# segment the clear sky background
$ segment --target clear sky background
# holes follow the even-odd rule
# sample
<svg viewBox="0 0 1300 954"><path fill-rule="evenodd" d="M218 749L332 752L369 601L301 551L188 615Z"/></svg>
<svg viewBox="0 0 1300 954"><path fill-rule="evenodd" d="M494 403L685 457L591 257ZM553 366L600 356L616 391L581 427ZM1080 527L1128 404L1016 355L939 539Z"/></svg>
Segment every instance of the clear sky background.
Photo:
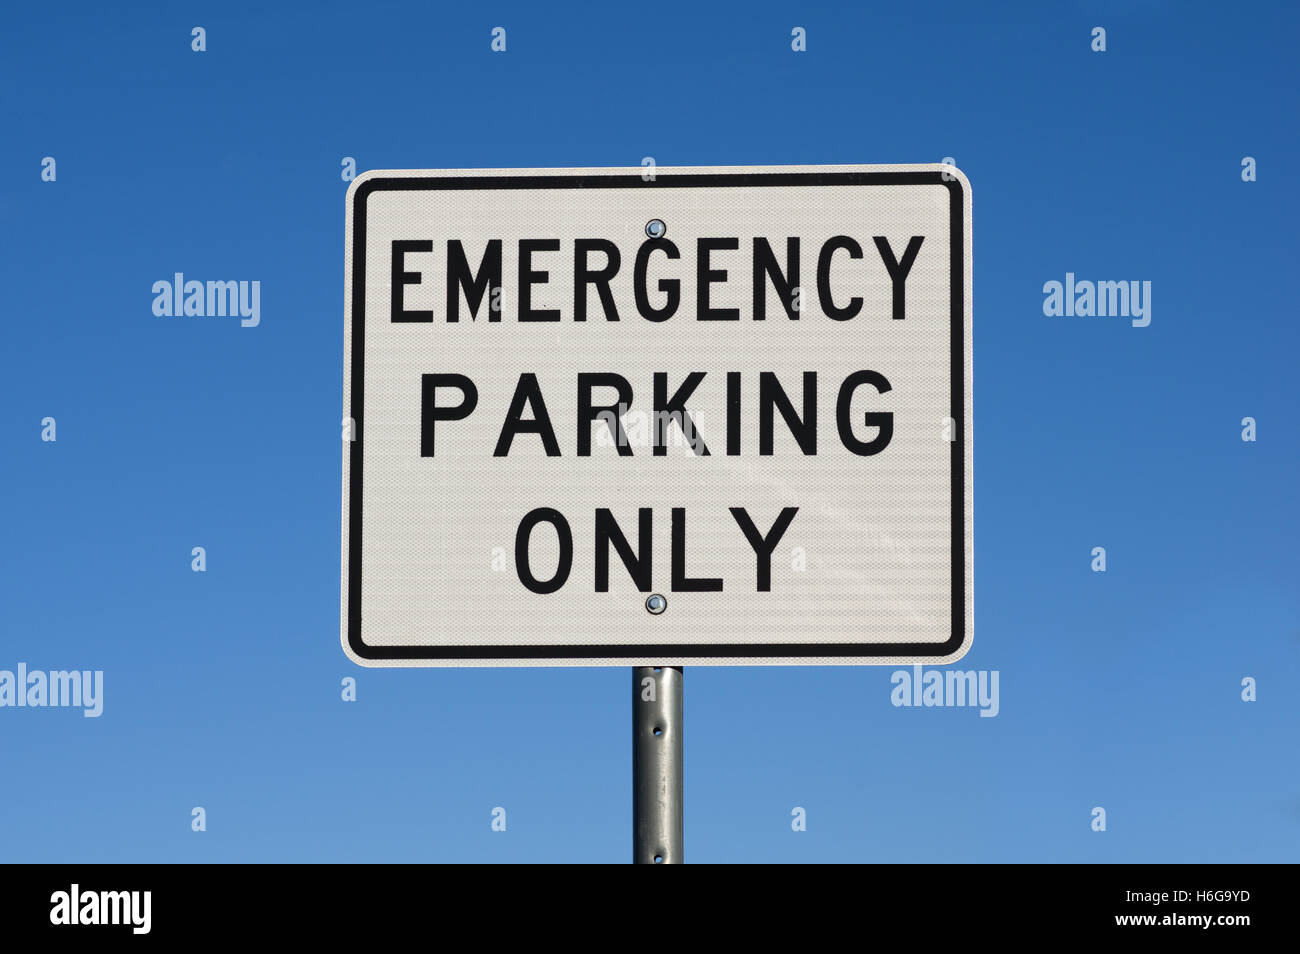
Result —
<svg viewBox="0 0 1300 954"><path fill-rule="evenodd" d="M1300 858L1300 599L1297 358L1297 8L1285 3L843 4L398 4L14 4L0 26L2 286L0 668L105 670L103 717L56 709L0 709L0 861L615 861L631 857L630 678L627 669L365 670L351 665L338 646L345 156L368 168L666 165L936 162L952 156L974 184L976 643L959 668L1000 671L1001 710L893 708L889 667L686 669L686 857L688 861L1294 861ZM192 277L261 280L261 325L153 316L151 285L180 270ZM1070 271L1083 279L1152 281L1152 322L1044 317L1042 285ZM207 548L208 572L190 572L191 547ZM492 27L507 28L507 53L490 52ZM1092 547L1107 548L1107 573L1090 571ZM792 27L807 29L807 53L790 51ZM340 700L343 677L357 677L358 702ZM207 52L191 52L191 27L207 29ZM507 808L507 832L489 830L493 807ZM43 417L57 418L57 443L41 442ZM207 832L191 832L192 807L207 809ZM1107 52L1090 50L1092 27L1107 29ZM1258 182L1241 181L1244 156L1257 158ZM1242 678L1258 680L1258 702L1242 702ZM807 832L791 831L792 807L807 809ZM1107 809L1107 832L1090 830L1093 807ZM40 181L44 156L57 159L57 181ZM1245 416L1257 419L1258 441L1240 439Z"/></svg>

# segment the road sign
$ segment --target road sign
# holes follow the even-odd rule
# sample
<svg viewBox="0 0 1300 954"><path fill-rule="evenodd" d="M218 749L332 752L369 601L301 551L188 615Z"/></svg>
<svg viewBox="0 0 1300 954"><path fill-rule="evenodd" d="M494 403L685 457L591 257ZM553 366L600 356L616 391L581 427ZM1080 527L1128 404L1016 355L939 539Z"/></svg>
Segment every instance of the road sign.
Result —
<svg viewBox="0 0 1300 954"><path fill-rule="evenodd" d="M341 642L353 661L372 666L839 664L945 663L963 656L973 637L971 194L967 179L951 165L379 171L357 177L347 198Z"/></svg>

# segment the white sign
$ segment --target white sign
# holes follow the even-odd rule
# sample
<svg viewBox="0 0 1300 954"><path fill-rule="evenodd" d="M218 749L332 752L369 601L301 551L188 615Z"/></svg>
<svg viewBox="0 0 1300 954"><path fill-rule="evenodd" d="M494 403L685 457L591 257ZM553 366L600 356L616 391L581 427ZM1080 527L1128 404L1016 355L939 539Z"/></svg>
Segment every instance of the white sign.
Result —
<svg viewBox="0 0 1300 954"><path fill-rule="evenodd" d="M354 662L371 666L866 664L946 663L967 652L973 632L971 193L967 179L950 164L893 166L375 171L356 178L347 198L341 643Z"/></svg>

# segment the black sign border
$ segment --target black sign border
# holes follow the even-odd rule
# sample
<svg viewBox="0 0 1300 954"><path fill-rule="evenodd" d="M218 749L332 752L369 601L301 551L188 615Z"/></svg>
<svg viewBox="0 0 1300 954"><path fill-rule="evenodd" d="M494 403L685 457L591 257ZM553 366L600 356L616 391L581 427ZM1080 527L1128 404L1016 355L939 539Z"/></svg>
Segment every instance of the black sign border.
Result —
<svg viewBox="0 0 1300 954"><path fill-rule="evenodd" d="M965 449L965 298L964 195L961 180L940 171L878 172L675 173L663 171L650 182L639 173L609 174L371 177L352 191L351 380L349 413L353 423L349 462L347 626L349 645L358 658L379 661L545 659L653 659L730 658L742 664L746 658L799 659L818 657L896 657L939 658L956 652L964 642L966 624ZM827 185L940 185L948 189L950 201L950 415L955 422L956 439L951 442L952 586L952 632L945 643L761 643L601 645L370 646L361 639L361 560L365 310L366 202L373 192L384 191L629 188L648 190L697 187L820 186Z"/></svg>

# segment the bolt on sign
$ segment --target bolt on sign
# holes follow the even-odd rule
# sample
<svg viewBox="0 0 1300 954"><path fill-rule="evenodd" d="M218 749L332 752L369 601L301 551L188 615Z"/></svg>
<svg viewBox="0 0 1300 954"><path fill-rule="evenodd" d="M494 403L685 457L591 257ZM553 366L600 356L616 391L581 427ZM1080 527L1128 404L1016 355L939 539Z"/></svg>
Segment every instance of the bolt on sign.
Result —
<svg viewBox="0 0 1300 954"><path fill-rule="evenodd" d="M973 637L971 192L967 179L951 165L781 167L373 171L356 178L347 196L342 533L342 645L354 662L371 666L842 664L945 663L962 657Z"/></svg>

